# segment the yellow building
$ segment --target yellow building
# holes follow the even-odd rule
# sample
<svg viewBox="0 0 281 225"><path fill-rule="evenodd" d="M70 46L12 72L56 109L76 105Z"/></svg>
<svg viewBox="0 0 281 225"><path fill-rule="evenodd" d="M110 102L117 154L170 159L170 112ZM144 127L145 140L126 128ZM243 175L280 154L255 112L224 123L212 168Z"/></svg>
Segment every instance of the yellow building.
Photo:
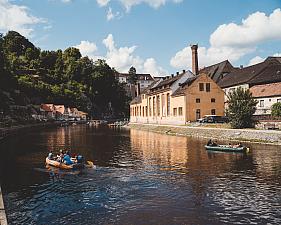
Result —
<svg viewBox="0 0 281 225"><path fill-rule="evenodd" d="M195 75L189 71L183 71L180 75L178 72L176 76L172 76L154 83L133 100L130 105L130 122L137 123L168 124L175 124L180 125L185 124L190 121L195 121L205 115L224 115L224 92L210 77L204 74Z"/></svg>

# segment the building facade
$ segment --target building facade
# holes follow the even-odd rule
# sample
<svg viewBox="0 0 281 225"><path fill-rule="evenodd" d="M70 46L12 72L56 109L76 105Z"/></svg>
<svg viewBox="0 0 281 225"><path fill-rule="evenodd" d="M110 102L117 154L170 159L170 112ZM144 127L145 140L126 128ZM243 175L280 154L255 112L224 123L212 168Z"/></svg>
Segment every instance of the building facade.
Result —
<svg viewBox="0 0 281 225"><path fill-rule="evenodd" d="M138 96L131 102L130 109L130 121L134 123L168 124L182 125L191 121L195 121L205 115L224 115L224 93L220 87L208 76L205 74L195 75L189 71L182 73L162 80L154 84Z"/></svg>

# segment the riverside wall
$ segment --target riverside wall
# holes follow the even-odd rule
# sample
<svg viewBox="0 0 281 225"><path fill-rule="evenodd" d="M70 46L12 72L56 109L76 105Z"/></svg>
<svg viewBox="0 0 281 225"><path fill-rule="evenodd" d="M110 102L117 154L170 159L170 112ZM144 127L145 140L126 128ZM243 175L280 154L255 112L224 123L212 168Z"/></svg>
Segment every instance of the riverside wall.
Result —
<svg viewBox="0 0 281 225"><path fill-rule="evenodd" d="M165 125L139 124L135 123L130 123L128 126L132 129L136 129L154 132L166 134L170 135L185 136L218 140L244 142L248 142L268 144L281 145L281 131L273 130L266 130L244 129L232 129L220 128L198 127L187 126Z"/></svg>

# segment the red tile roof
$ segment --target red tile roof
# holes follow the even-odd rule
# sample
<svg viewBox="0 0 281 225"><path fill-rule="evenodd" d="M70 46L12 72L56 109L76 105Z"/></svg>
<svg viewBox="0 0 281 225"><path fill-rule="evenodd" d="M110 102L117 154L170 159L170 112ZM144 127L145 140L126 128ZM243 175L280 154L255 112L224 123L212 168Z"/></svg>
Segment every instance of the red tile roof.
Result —
<svg viewBox="0 0 281 225"><path fill-rule="evenodd" d="M281 96L281 82L279 82L277 83L266 84L260 85L256 85L250 88L251 94L252 92L253 97L266 97Z"/></svg>

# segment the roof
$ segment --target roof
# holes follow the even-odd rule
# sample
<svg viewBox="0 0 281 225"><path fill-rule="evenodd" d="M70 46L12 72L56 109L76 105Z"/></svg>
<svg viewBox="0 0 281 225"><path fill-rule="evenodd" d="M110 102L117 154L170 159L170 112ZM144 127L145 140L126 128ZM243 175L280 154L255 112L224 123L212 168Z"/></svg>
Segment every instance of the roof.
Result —
<svg viewBox="0 0 281 225"><path fill-rule="evenodd" d="M183 72L175 76L174 75L167 77L166 78L161 80L157 85L150 89L153 90L160 88L164 86L164 87L166 86L170 86L176 81L182 77L185 73L186 72Z"/></svg>
<svg viewBox="0 0 281 225"><path fill-rule="evenodd" d="M235 69L232 65L228 60L226 60L224 61L219 63L203 68L198 72L200 73L204 73L206 74L217 83L218 82L227 74L234 70Z"/></svg>
<svg viewBox="0 0 281 225"><path fill-rule="evenodd" d="M137 73L138 80L154 80L151 74L146 74L142 73L142 74ZM122 77L128 77L129 75L129 73L118 73L117 76Z"/></svg>
<svg viewBox="0 0 281 225"><path fill-rule="evenodd" d="M171 95L174 96L182 95L184 94L186 89L199 77L197 75L196 77L192 77L187 79L184 83L180 84L180 87Z"/></svg>
<svg viewBox="0 0 281 225"><path fill-rule="evenodd" d="M281 96L281 82L277 82L279 83L273 83L260 85L256 85L250 88L251 94L252 92L253 97L264 97L277 96Z"/></svg>
<svg viewBox="0 0 281 225"><path fill-rule="evenodd" d="M41 104L41 107L40 108L45 111L48 112L52 112L53 110L51 106L53 104Z"/></svg>
<svg viewBox="0 0 281 225"><path fill-rule="evenodd" d="M276 78L275 76L275 81L271 81L272 77L272 71L276 71L280 70L276 68L280 68L281 71L281 64L275 57L271 58L269 57L263 62L254 65L239 69L235 69L221 80L218 83L220 87L224 88L241 84L251 84L264 83L262 82L269 83L276 82ZM280 80L281 82L281 77Z"/></svg>

